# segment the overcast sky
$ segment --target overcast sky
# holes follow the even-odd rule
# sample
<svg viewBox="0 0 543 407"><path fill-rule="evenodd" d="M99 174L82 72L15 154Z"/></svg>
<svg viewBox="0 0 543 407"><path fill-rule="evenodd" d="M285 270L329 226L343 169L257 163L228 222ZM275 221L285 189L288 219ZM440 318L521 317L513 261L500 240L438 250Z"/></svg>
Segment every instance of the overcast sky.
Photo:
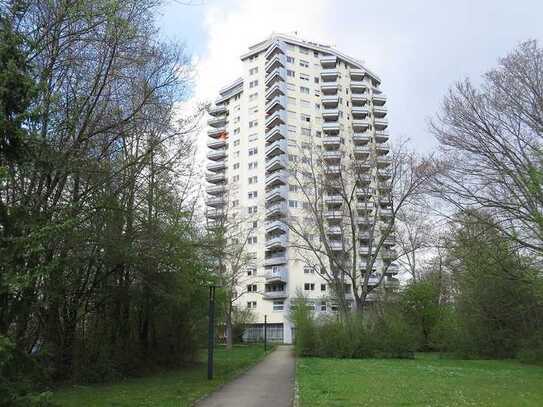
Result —
<svg viewBox="0 0 543 407"><path fill-rule="evenodd" d="M266 38L273 32L290 33L297 31L301 38L333 45L339 50L365 62L366 66L381 77L383 90L388 97L390 139L410 138L418 150L427 151L435 147L435 142L427 129L427 121L439 108L442 99L449 86L467 76L476 80L521 41L528 39L543 41L543 0L408 0L310 0L168 0L158 21L163 34L167 39L185 42L188 51L197 63L197 73L194 95L195 100L214 100L222 86L240 76L241 64L239 57L249 46Z"/></svg>

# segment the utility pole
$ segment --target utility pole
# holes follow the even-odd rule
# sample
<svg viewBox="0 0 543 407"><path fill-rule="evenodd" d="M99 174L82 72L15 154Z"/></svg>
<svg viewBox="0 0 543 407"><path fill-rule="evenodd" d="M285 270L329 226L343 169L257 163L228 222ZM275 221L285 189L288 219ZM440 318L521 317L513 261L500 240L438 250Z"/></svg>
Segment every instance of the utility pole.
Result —
<svg viewBox="0 0 543 407"><path fill-rule="evenodd" d="M208 334L208 379L211 380L213 379L213 361L214 339L214 324L215 302L215 286L210 284L209 291L209 315L208 317L209 321Z"/></svg>
<svg viewBox="0 0 543 407"><path fill-rule="evenodd" d="M264 350L266 353L267 349L267 315L264 315Z"/></svg>

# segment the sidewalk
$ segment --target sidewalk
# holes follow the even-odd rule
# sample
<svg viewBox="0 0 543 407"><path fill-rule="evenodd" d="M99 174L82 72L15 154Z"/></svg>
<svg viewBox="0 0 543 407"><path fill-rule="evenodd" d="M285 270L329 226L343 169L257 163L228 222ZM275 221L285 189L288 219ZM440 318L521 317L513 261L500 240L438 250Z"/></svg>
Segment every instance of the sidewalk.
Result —
<svg viewBox="0 0 543 407"><path fill-rule="evenodd" d="M294 386L295 360L292 347L288 346L280 346L262 361L241 376L226 385L197 404L198 407L250 407L254 406L263 407L291 407L294 399Z"/></svg>

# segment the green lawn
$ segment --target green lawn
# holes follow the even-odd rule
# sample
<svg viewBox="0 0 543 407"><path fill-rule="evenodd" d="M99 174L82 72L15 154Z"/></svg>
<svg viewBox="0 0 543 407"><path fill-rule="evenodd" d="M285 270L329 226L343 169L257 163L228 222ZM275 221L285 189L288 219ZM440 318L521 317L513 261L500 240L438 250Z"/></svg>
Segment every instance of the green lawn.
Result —
<svg viewBox="0 0 543 407"><path fill-rule="evenodd" d="M207 381L207 368L206 361L207 353L202 353L201 363L192 368L183 369L143 378L128 379L111 385L81 386L74 386L54 392L52 401L61 406L93 407L91 406L110 407L129 406L133 407L146 406L174 407L190 406L193 401L211 392L220 385L230 380L264 357L263 345L254 346L235 346L233 350L227 351L223 348L217 349L215 355L215 372L213 381Z"/></svg>
<svg viewBox="0 0 543 407"><path fill-rule="evenodd" d="M420 355L414 360L376 359L359 360L316 358L300 358L297 363L297 377L302 407L327 406L516 406L543 406L543 368L525 365L512 361L480 360L462 360L440 359L434 355Z"/></svg>

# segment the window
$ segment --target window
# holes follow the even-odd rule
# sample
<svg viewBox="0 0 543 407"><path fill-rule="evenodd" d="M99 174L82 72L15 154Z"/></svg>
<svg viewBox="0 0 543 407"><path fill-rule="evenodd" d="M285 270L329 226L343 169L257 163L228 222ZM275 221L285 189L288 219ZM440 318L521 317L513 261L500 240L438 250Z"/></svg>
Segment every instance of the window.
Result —
<svg viewBox="0 0 543 407"><path fill-rule="evenodd" d="M300 80L307 81L311 80L310 79L310 77L308 75L304 74L300 74Z"/></svg>
<svg viewBox="0 0 543 407"><path fill-rule="evenodd" d="M291 91L295 91L296 89L296 85L291 83L287 83L287 89Z"/></svg>
<svg viewBox="0 0 543 407"><path fill-rule="evenodd" d="M234 146L239 146L240 142L239 138L238 140L235 140L234 142Z"/></svg>
<svg viewBox="0 0 543 407"><path fill-rule="evenodd" d="M314 77L314 81L317 85L320 81L321 80L317 77Z"/></svg>
<svg viewBox="0 0 543 407"><path fill-rule="evenodd" d="M234 123L239 123L240 121L240 116L236 116L234 119Z"/></svg>
<svg viewBox="0 0 543 407"><path fill-rule="evenodd" d="M232 207L237 207L239 204L239 200L233 200L232 203Z"/></svg>
<svg viewBox="0 0 543 407"><path fill-rule="evenodd" d="M248 165L248 168L251 169L256 169L257 167L257 163L255 160L254 162L250 162Z"/></svg>
<svg viewBox="0 0 543 407"><path fill-rule="evenodd" d="M289 200L289 207L292 208L297 208L298 206L298 202L294 200Z"/></svg>
<svg viewBox="0 0 543 407"><path fill-rule="evenodd" d="M252 224L252 228L255 229L258 227L258 221L253 221Z"/></svg>
<svg viewBox="0 0 543 407"><path fill-rule="evenodd" d="M256 133L252 133L254 134L250 134L248 138L248 142L253 142L257 141L258 137L258 134Z"/></svg>
<svg viewBox="0 0 543 407"><path fill-rule="evenodd" d="M234 177L233 175L232 182L234 182L234 183L239 181L239 175L235 175Z"/></svg>
<svg viewBox="0 0 543 407"><path fill-rule="evenodd" d="M258 96L258 92L254 93L249 95L249 101L254 101L256 100Z"/></svg>
<svg viewBox="0 0 543 407"><path fill-rule="evenodd" d="M240 164L239 163L235 163L233 166L233 168L234 170L239 169Z"/></svg>
<svg viewBox="0 0 543 407"><path fill-rule="evenodd" d="M307 291L314 291L315 285L314 283L305 283L304 286L304 290Z"/></svg>
<svg viewBox="0 0 543 407"><path fill-rule="evenodd" d="M298 157L297 155L289 154L288 153L288 157L289 161L296 162L298 161Z"/></svg>
<svg viewBox="0 0 543 407"><path fill-rule="evenodd" d="M258 151L257 147L253 147L248 150L248 155L251 156L256 155Z"/></svg>
<svg viewBox="0 0 543 407"><path fill-rule="evenodd" d="M289 184L289 192L296 192L298 191L298 187L297 185Z"/></svg>
<svg viewBox="0 0 543 407"><path fill-rule="evenodd" d="M258 125L258 121L256 120L251 120L253 121L249 121L249 128L252 128L257 126Z"/></svg>
<svg viewBox="0 0 543 407"><path fill-rule="evenodd" d="M257 285L255 284L249 284L251 285L247 285L247 292L256 292L257 290Z"/></svg>
<svg viewBox="0 0 543 407"><path fill-rule="evenodd" d="M252 245L257 243L257 238L256 236L252 236L247 239L249 245Z"/></svg>
<svg viewBox="0 0 543 407"><path fill-rule="evenodd" d="M256 269L252 268L248 268L250 269L247 269L247 276L255 276L256 274Z"/></svg>
<svg viewBox="0 0 543 407"><path fill-rule="evenodd" d="M254 67L250 69L249 72L250 75L254 75L254 74L258 73L258 67Z"/></svg>
<svg viewBox="0 0 543 407"><path fill-rule="evenodd" d="M292 97L289 96L287 100L287 103L292 105L296 105L296 98Z"/></svg>
<svg viewBox="0 0 543 407"><path fill-rule="evenodd" d="M301 120L306 122L310 122L311 118L311 116L307 114L303 114L302 112L301 116Z"/></svg>
<svg viewBox="0 0 543 407"><path fill-rule="evenodd" d="M258 210L257 206L253 206L248 208L248 213L251 214L256 214L257 212L257 208ZM255 241L254 241L256 244L256 237L254 237Z"/></svg>
<svg viewBox="0 0 543 407"><path fill-rule="evenodd" d="M321 291L326 291L326 284L321 284Z"/></svg>
<svg viewBox="0 0 543 407"><path fill-rule="evenodd" d="M315 110L320 110L320 106L321 107L319 103L315 103Z"/></svg>
<svg viewBox="0 0 543 407"><path fill-rule="evenodd" d="M247 308L250 309L256 309L256 303L257 305L256 301L251 301L247 302Z"/></svg>
<svg viewBox="0 0 543 407"><path fill-rule="evenodd" d="M287 70L286 73L287 71L287 76L291 77L295 77L295 71L291 70Z"/></svg>
<svg viewBox="0 0 543 407"><path fill-rule="evenodd" d="M305 54L309 54L309 49L302 47L300 47L300 53Z"/></svg>
<svg viewBox="0 0 543 407"><path fill-rule="evenodd" d="M273 311L282 311L284 308L284 301L280 300L277 300L273 302Z"/></svg>
<svg viewBox="0 0 543 407"><path fill-rule="evenodd" d="M300 88L300 92L303 94L308 94L310 93L310 89L306 87L301 86Z"/></svg>
<svg viewBox="0 0 543 407"><path fill-rule="evenodd" d="M258 106L253 106L249 108L249 113L252 115L257 114L259 110Z"/></svg>
<svg viewBox="0 0 543 407"><path fill-rule="evenodd" d="M310 266L304 266L304 273L307 274L313 274L314 272L314 268Z"/></svg>
<svg viewBox="0 0 543 407"><path fill-rule="evenodd" d="M236 128L235 130L234 128L234 135L238 135L240 132L240 128Z"/></svg>
<svg viewBox="0 0 543 407"><path fill-rule="evenodd" d="M257 191L250 191L252 192L248 192L248 199L252 199L257 198Z"/></svg>
<svg viewBox="0 0 543 407"><path fill-rule="evenodd" d="M318 51L314 51L313 53L314 57L318 58L319 56L319 55Z"/></svg>
<svg viewBox="0 0 543 407"><path fill-rule="evenodd" d="M256 176L252 176L248 178L248 183L251 184L256 184L258 181L258 177Z"/></svg>
<svg viewBox="0 0 543 407"><path fill-rule="evenodd" d="M235 111L233 112L237 112L240 111L240 105L235 105L233 110Z"/></svg>
<svg viewBox="0 0 543 407"><path fill-rule="evenodd" d="M287 63L294 63L295 61L294 57L288 56L286 58Z"/></svg>
<svg viewBox="0 0 543 407"><path fill-rule="evenodd" d="M309 63L308 61L300 60L300 63L299 61L300 66L305 68L309 68Z"/></svg>
<svg viewBox="0 0 543 407"><path fill-rule="evenodd" d="M257 87L258 85L258 80L253 80L255 81L250 81L249 84L249 88Z"/></svg>
<svg viewBox="0 0 543 407"><path fill-rule="evenodd" d="M327 310L326 302L324 301L322 301L320 305L320 311L326 312Z"/></svg>

